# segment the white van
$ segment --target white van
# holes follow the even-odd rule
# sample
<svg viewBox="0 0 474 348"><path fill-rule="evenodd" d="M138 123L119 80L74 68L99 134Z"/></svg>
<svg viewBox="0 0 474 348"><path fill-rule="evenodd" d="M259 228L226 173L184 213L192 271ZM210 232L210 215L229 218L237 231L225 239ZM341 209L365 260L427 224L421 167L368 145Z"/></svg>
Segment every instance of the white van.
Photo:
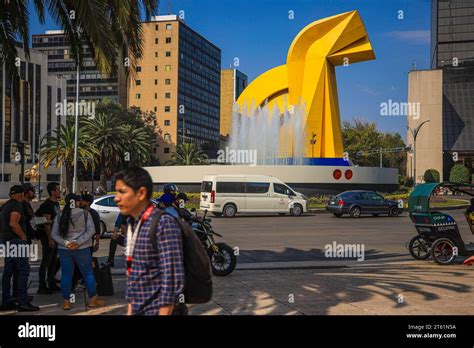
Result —
<svg viewBox="0 0 474 348"><path fill-rule="evenodd" d="M206 209L211 212L216 216L224 215L226 217L232 217L239 213L278 213L281 215L288 213L294 216L298 216L307 211L307 200L305 196L300 193L296 192L284 183L275 177L262 175L208 175L203 178L201 187L200 204L201 209Z"/></svg>

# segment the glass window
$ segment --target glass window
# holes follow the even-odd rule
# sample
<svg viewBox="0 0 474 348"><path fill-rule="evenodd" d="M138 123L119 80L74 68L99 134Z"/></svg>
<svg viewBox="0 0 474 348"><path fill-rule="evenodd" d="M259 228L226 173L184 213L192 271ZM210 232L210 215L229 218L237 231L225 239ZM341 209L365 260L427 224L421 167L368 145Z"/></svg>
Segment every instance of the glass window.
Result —
<svg viewBox="0 0 474 348"><path fill-rule="evenodd" d="M171 65L165 65L165 71L171 71Z"/></svg>
<svg viewBox="0 0 474 348"><path fill-rule="evenodd" d="M137 66L136 69L137 72L141 72L141 66Z"/></svg>
<svg viewBox="0 0 474 348"><path fill-rule="evenodd" d="M171 79L165 79L165 85L170 85L171 83Z"/></svg>
<svg viewBox="0 0 474 348"><path fill-rule="evenodd" d="M295 196L294 192L285 185L282 184L274 183L274 189L275 193L286 195Z"/></svg>
<svg viewBox="0 0 474 348"><path fill-rule="evenodd" d="M158 42L158 38L155 38L155 44L158 44L159 40Z"/></svg>
<svg viewBox="0 0 474 348"><path fill-rule="evenodd" d="M170 106L165 106L164 111L166 112L170 112Z"/></svg>
<svg viewBox="0 0 474 348"><path fill-rule="evenodd" d="M155 66L155 71L158 71L158 66Z"/></svg>
<svg viewBox="0 0 474 348"><path fill-rule="evenodd" d="M136 85L139 86L141 85L141 80L136 80Z"/></svg>
<svg viewBox="0 0 474 348"><path fill-rule="evenodd" d="M165 126L170 126L170 120L165 120L164 123Z"/></svg>
<svg viewBox="0 0 474 348"><path fill-rule="evenodd" d="M214 184L210 181L203 181L201 187L201 192L205 192L210 193L212 189L212 184Z"/></svg>
<svg viewBox="0 0 474 348"><path fill-rule="evenodd" d="M158 84L158 80L156 78L154 81L155 86L156 85Z"/></svg>
<svg viewBox="0 0 474 348"><path fill-rule="evenodd" d="M373 192L367 192L366 194L365 192L366 199L371 200L383 200L383 197Z"/></svg>
<svg viewBox="0 0 474 348"><path fill-rule="evenodd" d="M166 99L170 99L171 97L171 93L165 93L165 97Z"/></svg>
<svg viewBox="0 0 474 348"><path fill-rule="evenodd" d="M169 153L170 151L171 150L167 147L164 148L164 153Z"/></svg>
<svg viewBox="0 0 474 348"><path fill-rule="evenodd" d="M262 183L256 182L248 183L247 181L246 186L246 192L249 193L267 193L269 189L270 183Z"/></svg>
<svg viewBox="0 0 474 348"><path fill-rule="evenodd" d="M141 97L140 93L137 93L136 95L136 99L140 99Z"/></svg>
<svg viewBox="0 0 474 348"><path fill-rule="evenodd" d="M171 57L171 51L166 51L166 55L165 53L166 57Z"/></svg>
<svg viewBox="0 0 474 348"><path fill-rule="evenodd" d="M245 193L245 183L243 182L217 182L216 185L216 189L218 193Z"/></svg>
<svg viewBox="0 0 474 348"><path fill-rule="evenodd" d="M159 30L159 26L157 23L155 26L155 31L158 31Z"/></svg>
<svg viewBox="0 0 474 348"><path fill-rule="evenodd" d="M166 30L171 30L172 28L172 24L166 24Z"/></svg>
<svg viewBox="0 0 474 348"><path fill-rule="evenodd" d="M158 57L158 52L155 52L155 57Z"/></svg>
<svg viewBox="0 0 474 348"><path fill-rule="evenodd" d="M166 43L168 44L171 43L171 37L167 37L166 39Z"/></svg>

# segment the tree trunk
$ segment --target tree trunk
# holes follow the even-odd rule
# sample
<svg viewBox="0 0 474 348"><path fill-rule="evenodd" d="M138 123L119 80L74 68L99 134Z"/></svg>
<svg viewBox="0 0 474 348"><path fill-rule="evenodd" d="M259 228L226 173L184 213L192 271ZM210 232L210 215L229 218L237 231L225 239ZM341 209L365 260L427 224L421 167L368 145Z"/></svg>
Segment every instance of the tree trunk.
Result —
<svg viewBox="0 0 474 348"><path fill-rule="evenodd" d="M103 158L103 156L101 156L100 159L100 175L99 186L101 191L103 192L107 192L106 181L106 174L105 161Z"/></svg>
<svg viewBox="0 0 474 348"><path fill-rule="evenodd" d="M68 193L70 193L72 192L73 180L73 167L69 164L66 163L65 167L66 175L66 185Z"/></svg>

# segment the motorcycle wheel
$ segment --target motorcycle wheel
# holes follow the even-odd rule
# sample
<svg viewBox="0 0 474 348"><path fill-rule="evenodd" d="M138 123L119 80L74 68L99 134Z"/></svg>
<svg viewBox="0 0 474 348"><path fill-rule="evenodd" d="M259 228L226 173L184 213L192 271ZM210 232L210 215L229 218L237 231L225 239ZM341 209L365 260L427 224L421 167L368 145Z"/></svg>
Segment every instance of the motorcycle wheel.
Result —
<svg viewBox="0 0 474 348"><path fill-rule="evenodd" d="M218 251L214 252L211 247L207 250L210 258L212 271L214 275L219 276L225 276L231 273L235 269L237 261L234 251L230 246L224 243L217 243L214 245L218 247Z"/></svg>

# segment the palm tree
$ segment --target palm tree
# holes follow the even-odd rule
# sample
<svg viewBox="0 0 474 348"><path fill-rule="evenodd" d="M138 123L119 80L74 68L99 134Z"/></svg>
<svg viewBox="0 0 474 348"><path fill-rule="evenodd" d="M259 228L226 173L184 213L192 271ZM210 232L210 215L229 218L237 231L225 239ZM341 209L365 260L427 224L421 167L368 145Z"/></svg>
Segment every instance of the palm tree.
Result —
<svg viewBox="0 0 474 348"><path fill-rule="evenodd" d="M74 142L75 128L74 124L64 126L62 124L59 129L54 130L52 135L48 136L45 144L42 145L40 151L40 157L45 169L49 167L53 161L56 161L56 167L60 167L64 164L66 171L66 185L69 192L72 192L72 185L74 161ZM79 159L87 169L88 162L88 158L93 158L98 155L97 149L93 146L90 138L85 133L83 129L79 128L78 135L78 155Z"/></svg>
<svg viewBox="0 0 474 348"><path fill-rule="evenodd" d="M100 169L100 184L101 189L106 190L106 177L112 175L119 164L123 163L127 148L126 143L132 139L128 138L123 124L118 117L114 117L103 112L99 112L94 118L86 119L82 121L82 128L91 140L92 144L97 148L98 154L98 162Z"/></svg>
<svg viewBox="0 0 474 348"><path fill-rule="evenodd" d="M144 9L146 19L157 12L159 0L124 1L110 0L89 0L85 1L75 0L32 0L34 4L40 23L45 25L45 13L48 12L53 20L63 28L71 46L71 52L76 62L81 65L84 57L83 42L90 49L95 59L98 69L105 73L115 72L117 51L120 57L129 57L131 67L135 67L137 61L143 57L143 30L141 25L140 10ZM30 20L27 0L3 0L1 5L0 18L0 65L5 62L8 71L18 79L18 72L15 66L15 60L17 56L16 39L21 42L28 58L29 54L29 26Z"/></svg>
<svg viewBox="0 0 474 348"><path fill-rule="evenodd" d="M125 137L128 141L125 145L125 151L129 153L130 157L130 161L125 161L124 166L126 167L130 165L139 166L143 165L149 162L151 155L152 142L152 138L149 132L142 128L139 128L131 124L127 124L123 126L123 132Z"/></svg>
<svg viewBox="0 0 474 348"><path fill-rule="evenodd" d="M184 144L180 144L176 146L176 151L171 155L171 159L165 162L164 165L174 166L177 165L205 165L209 164L207 155L195 144L191 143L186 143Z"/></svg>

